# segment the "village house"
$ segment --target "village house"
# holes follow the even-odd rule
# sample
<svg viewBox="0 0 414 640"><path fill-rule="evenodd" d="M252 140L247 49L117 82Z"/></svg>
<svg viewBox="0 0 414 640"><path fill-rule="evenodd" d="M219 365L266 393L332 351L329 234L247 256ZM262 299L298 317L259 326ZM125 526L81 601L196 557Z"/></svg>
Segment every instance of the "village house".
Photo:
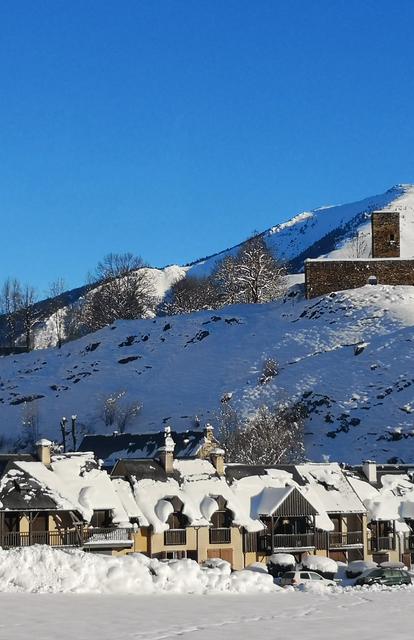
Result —
<svg viewBox="0 0 414 640"><path fill-rule="evenodd" d="M346 467L330 462L271 466L226 464L224 455L209 425L203 432L173 433L169 427L159 434L125 435L120 447L116 441L124 436L89 436L87 442L99 444L98 451L54 452L52 444L44 439L38 442L36 455L3 454L0 458L0 539L2 548L43 544L60 548L79 547L91 552L118 554L139 552L158 559L189 558L201 562L218 557L229 562L235 570L257 562L267 562L274 553L290 553L300 562L308 554L349 562L354 560L401 561L410 566L414 558L414 465L378 465L369 461L358 467ZM106 465L113 464L109 474L96 459L106 453ZM179 442L177 458L175 438Z"/></svg>
<svg viewBox="0 0 414 640"><path fill-rule="evenodd" d="M201 562L213 557L227 560L237 569L257 561L265 562L275 552L293 552L299 562L303 553L312 553L346 561L363 558L366 551L366 509L337 464L316 464L267 467L227 464L210 427L204 432L203 438L193 439L193 456L175 457L175 435L167 426L161 441L158 434L149 434L150 446L142 446L146 435L141 433L139 456L128 446L128 457L118 459L110 474L131 521L138 525L138 531L133 534L135 550L157 558L191 558ZM103 438L90 437L87 444L99 444L96 455L108 454L107 461L113 457L118 435ZM123 446L117 452L123 453Z"/></svg>
<svg viewBox="0 0 414 640"><path fill-rule="evenodd" d="M379 563L388 561L393 562L403 561L408 567L414 563L414 465L379 465L371 461L367 461L361 466L349 467L346 472L349 481L367 509L368 525L368 542L366 558Z"/></svg>
<svg viewBox="0 0 414 640"><path fill-rule="evenodd" d="M52 443L41 439L37 444L37 455L2 455L0 459L1 476L0 481L0 546L6 548L39 544L46 544L57 547L81 547L86 550L114 553L129 549L133 544L130 537L131 523L119 499L109 475L98 467L93 455L80 453L52 454Z"/></svg>

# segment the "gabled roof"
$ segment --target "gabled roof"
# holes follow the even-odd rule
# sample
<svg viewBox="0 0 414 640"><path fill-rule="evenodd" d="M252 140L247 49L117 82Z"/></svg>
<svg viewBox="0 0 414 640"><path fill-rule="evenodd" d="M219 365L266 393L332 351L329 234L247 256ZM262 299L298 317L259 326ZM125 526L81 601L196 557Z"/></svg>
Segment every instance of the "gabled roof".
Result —
<svg viewBox="0 0 414 640"><path fill-rule="evenodd" d="M148 433L108 435L85 435L77 451L86 452L93 452L97 458L102 459L106 467L112 467L118 460L127 458L140 459L155 459L158 451L165 443L165 434L163 430L155 433ZM171 431L171 436L175 442L174 457L179 459L195 457L206 442L204 431L189 430L184 432Z"/></svg>
<svg viewBox="0 0 414 640"><path fill-rule="evenodd" d="M311 515L319 515L314 507L300 492L295 486L286 486L284 487L268 487L264 488L257 498L255 506L255 511L258 516L272 516L289 517Z"/></svg>
<svg viewBox="0 0 414 640"><path fill-rule="evenodd" d="M348 481L344 472L337 463L306 463L308 464L297 465L296 469L302 480L301 484L308 487L310 491L310 498L316 506L321 503L328 514L365 513L366 509L358 496Z"/></svg>

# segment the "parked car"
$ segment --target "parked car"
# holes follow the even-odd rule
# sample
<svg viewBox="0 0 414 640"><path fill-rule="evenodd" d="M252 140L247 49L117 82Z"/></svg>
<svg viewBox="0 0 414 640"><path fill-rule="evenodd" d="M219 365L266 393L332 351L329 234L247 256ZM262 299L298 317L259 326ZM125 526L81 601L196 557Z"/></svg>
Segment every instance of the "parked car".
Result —
<svg viewBox="0 0 414 640"><path fill-rule="evenodd" d="M298 586L302 584L316 583L317 582L326 586L335 586L336 584L334 580L329 580L324 578L316 572L312 571L301 570L299 571L290 571L285 573L280 579L279 585L284 586Z"/></svg>
<svg viewBox="0 0 414 640"><path fill-rule="evenodd" d="M412 583L411 577L408 571L398 568L384 568L380 567L375 569L371 569L362 573L355 581L355 585L363 586L364 585L371 586L369 585L380 584L391 586L398 585L407 585Z"/></svg>

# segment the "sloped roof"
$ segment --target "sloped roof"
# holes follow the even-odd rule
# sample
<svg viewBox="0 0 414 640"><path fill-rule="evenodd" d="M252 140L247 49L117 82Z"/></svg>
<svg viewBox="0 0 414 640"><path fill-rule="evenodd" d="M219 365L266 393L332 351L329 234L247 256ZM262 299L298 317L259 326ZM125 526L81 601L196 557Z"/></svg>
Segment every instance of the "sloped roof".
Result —
<svg viewBox="0 0 414 640"><path fill-rule="evenodd" d="M0 483L0 509L8 511L18 511L25 512L29 511L58 510L62 508L52 493L45 488L43 484L22 470L18 468L11 466L2 477Z"/></svg>
<svg viewBox="0 0 414 640"><path fill-rule="evenodd" d="M97 458L102 459L106 467L113 466L118 460L127 458L140 459L151 459L156 458L158 450L165 444L165 431L150 433L107 435L85 435L77 451L84 452L93 452ZM174 458L191 458L197 455L206 440L204 431L189 430L184 432L171 431L171 436L175 443Z"/></svg>
<svg viewBox="0 0 414 640"><path fill-rule="evenodd" d="M351 485L340 466L336 463L308 463L296 466L297 471L302 479L302 484L309 487L310 492L315 496L315 501L323 504L325 510L328 514L341 513L364 513L366 509Z"/></svg>
<svg viewBox="0 0 414 640"><path fill-rule="evenodd" d="M127 525L129 519L107 472L98 468L92 454L72 453L52 456L51 464L47 466L39 461L15 461L13 465L14 469L23 474L25 478L30 478L30 483L21 486L25 502L29 502L31 485L37 486L40 492L53 501L53 508L79 512L86 522L91 519L94 510L111 510L113 523ZM2 483L11 472L11 471L2 478ZM45 509L50 508L46 504Z"/></svg>
<svg viewBox="0 0 414 640"><path fill-rule="evenodd" d="M270 515L268 516L277 515L283 517L301 516L308 515L317 515L318 513L314 506L304 497L296 487L292 486L284 487L265 487L258 497L256 508L257 516Z"/></svg>

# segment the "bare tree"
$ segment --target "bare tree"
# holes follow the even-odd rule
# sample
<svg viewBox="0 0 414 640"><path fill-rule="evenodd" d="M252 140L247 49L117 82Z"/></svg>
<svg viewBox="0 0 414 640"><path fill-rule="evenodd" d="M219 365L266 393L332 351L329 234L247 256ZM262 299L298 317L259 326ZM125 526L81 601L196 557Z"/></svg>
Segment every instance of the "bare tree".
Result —
<svg viewBox="0 0 414 640"><path fill-rule="evenodd" d="M19 311L21 304L21 286L18 280L10 277L4 281L1 291L0 298L0 303L1 313L5 316L6 338L8 346L13 347L18 336L18 321L17 312Z"/></svg>
<svg viewBox="0 0 414 640"><path fill-rule="evenodd" d="M50 317L53 322L57 346L61 348L65 335L65 315L66 317L65 304L62 295L65 290L65 283L62 278L58 278L49 285L49 309Z"/></svg>
<svg viewBox="0 0 414 640"><path fill-rule="evenodd" d="M222 304L230 304L235 302L250 303L264 303L276 299L282 295L285 287L284 277L285 273L284 265L275 258L266 244L263 235L255 235L245 242L234 257L228 256L218 264L212 277L219 290Z"/></svg>
<svg viewBox="0 0 414 640"><path fill-rule="evenodd" d="M303 431L305 411L302 405L284 405L271 408L265 405L261 406L253 417L243 421L232 408L227 405L223 408L219 428L218 437L225 449L228 461L249 464L272 464L300 462L303 458L304 449L303 442Z"/></svg>
<svg viewBox="0 0 414 640"><path fill-rule="evenodd" d="M164 312L170 315L189 313L203 309L210 309L217 308L218 300L217 291L211 279L209 278L200 278L188 276L173 284L166 300L161 307Z"/></svg>
<svg viewBox="0 0 414 640"><path fill-rule="evenodd" d="M37 300L36 290L31 286L26 284L21 291L20 306L18 313L18 317L21 319L26 348L29 350L32 348L32 336L34 327L39 318L37 313L35 304Z"/></svg>
<svg viewBox="0 0 414 640"><path fill-rule="evenodd" d="M212 275L212 281L217 290L217 295L222 305L234 304L242 301L239 279L239 265L237 259L233 256L226 256L224 259L217 263Z"/></svg>
<svg viewBox="0 0 414 640"><path fill-rule="evenodd" d="M100 417L103 421L106 427L118 430L120 433L124 433L130 424L139 413L142 407L142 405L137 401L127 401L126 395L126 391L119 391L111 394L103 399L103 405L100 411Z"/></svg>
<svg viewBox="0 0 414 640"><path fill-rule="evenodd" d="M23 405L21 420L21 431L19 436L15 442L13 447L15 451L26 451L33 452L35 449L35 445L40 436L40 416L37 401L30 402Z"/></svg>
<svg viewBox="0 0 414 640"><path fill-rule="evenodd" d="M368 238L368 233L357 230L350 240L348 245L350 258L365 258L370 257L371 252L369 247Z"/></svg>
<svg viewBox="0 0 414 640"><path fill-rule="evenodd" d="M70 304L65 307L64 326L64 337L65 341L69 341L77 339L81 337L87 333L87 329L84 325L83 314L83 300L79 300Z"/></svg>
<svg viewBox="0 0 414 640"><path fill-rule="evenodd" d="M116 254L111 253L106 256L97 266L94 276L95 280L95 287L86 295L83 307L83 321L90 330L96 330L110 324L116 320L123 319L134 319L144 317L149 311L154 309L156 302L155 290L147 270L141 258L128 253Z"/></svg>

